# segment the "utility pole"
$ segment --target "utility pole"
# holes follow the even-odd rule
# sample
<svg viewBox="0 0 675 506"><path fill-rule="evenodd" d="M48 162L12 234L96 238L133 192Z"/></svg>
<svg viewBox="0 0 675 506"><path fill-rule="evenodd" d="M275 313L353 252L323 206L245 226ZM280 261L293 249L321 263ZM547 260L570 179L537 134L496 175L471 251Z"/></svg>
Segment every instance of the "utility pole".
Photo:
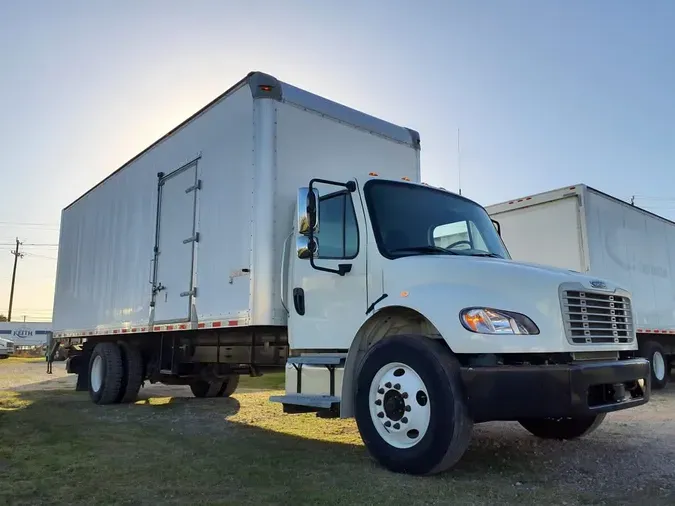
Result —
<svg viewBox="0 0 675 506"><path fill-rule="evenodd" d="M20 252L20 248L21 244L18 238L16 238L16 249L10 253L15 256L14 261L13 270L11 283L9 305L7 319L8 322L11 322L12 310L14 293L16 273L18 260L19 258L23 258L24 254Z"/></svg>

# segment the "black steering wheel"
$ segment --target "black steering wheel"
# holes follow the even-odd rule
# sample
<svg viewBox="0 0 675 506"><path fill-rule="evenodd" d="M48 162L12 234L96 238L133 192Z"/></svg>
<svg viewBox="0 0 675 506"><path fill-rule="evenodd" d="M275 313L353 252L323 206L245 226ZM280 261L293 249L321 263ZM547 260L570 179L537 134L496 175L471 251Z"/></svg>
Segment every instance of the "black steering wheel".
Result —
<svg viewBox="0 0 675 506"><path fill-rule="evenodd" d="M451 249L458 245L463 244L467 244L471 249L471 244L469 241L465 240L461 240L446 246L446 249Z"/></svg>

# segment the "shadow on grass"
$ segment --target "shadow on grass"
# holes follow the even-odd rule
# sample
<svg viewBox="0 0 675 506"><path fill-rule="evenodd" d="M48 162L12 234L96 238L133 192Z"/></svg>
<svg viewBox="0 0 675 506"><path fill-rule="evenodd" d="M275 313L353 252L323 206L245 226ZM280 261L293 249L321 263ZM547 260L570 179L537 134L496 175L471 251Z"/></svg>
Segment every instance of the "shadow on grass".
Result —
<svg viewBox="0 0 675 506"><path fill-rule="evenodd" d="M640 472L648 474L650 465L639 445L603 434L568 443L538 441L514 424L488 424L477 426L472 445L455 470L429 479L398 475L380 469L366 453L353 420L319 419L310 414L285 415L278 404L268 403L269 392L237 394L232 398L200 399L189 397L158 397L144 393L134 405L97 406L90 403L87 394L55 390L47 392L29 391L0 394L0 469L9 487L0 488L0 500L15 504L125 504L291 504L379 504L384 501L411 504L561 504L595 504L610 498L616 505L633 496L616 485L629 476L638 481ZM658 482L648 497L651 504L673 504Z"/></svg>

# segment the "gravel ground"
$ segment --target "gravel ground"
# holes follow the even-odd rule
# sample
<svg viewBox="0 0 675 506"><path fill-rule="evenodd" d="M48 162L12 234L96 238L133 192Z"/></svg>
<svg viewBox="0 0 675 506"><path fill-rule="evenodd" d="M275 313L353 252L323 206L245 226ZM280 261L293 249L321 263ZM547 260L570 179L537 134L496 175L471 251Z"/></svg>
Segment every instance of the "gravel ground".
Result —
<svg viewBox="0 0 675 506"><path fill-rule="evenodd" d="M675 504L675 380L665 391L652 392L652 400L645 406L610 414L603 425L591 435L576 441L560 442L539 440L531 436L516 423L489 423L476 426L473 442L461 465L464 471L480 473L489 469L495 471L503 468L522 471L513 486L533 490L552 484L568 486L577 493L590 495L588 504L638 504L642 497L649 497L649 504ZM74 388L75 377L65 373L63 363L54 363L52 376L45 375L46 363L6 363L0 363L0 390L13 390L20 391ZM142 397L192 397L188 387L152 385L142 389ZM559 504L566 504L562 497Z"/></svg>

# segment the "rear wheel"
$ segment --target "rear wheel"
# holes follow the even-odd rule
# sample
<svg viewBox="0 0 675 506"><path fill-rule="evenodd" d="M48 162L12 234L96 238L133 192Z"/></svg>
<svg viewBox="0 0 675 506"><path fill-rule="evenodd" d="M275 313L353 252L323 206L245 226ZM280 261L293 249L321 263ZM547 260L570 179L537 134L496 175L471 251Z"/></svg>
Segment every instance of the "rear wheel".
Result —
<svg viewBox="0 0 675 506"><path fill-rule="evenodd" d="M199 379L191 381L189 385L194 396L199 398L203 398L214 397L218 396L220 391L223 386L223 381L208 381Z"/></svg>
<svg viewBox="0 0 675 506"><path fill-rule="evenodd" d="M89 380L89 391L90 397L95 404L111 404L116 402L121 390L123 374L124 374L121 350L115 343L106 342L97 344L93 350L90 358L88 370Z"/></svg>
<svg viewBox="0 0 675 506"><path fill-rule="evenodd" d="M471 438L472 424L464 399L457 360L445 346L424 336L403 335L387 338L377 343L367 352L357 379L355 398L355 417L360 433L369 452L380 464L392 471L420 475L435 474L446 470L458 462L468 447Z"/></svg>
<svg viewBox="0 0 675 506"><path fill-rule="evenodd" d="M217 395L223 397L228 397L232 395L236 390L238 386L240 377L238 374L231 374L228 378L224 380L220 389Z"/></svg>
<svg viewBox="0 0 675 506"><path fill-rule="evenodd" d="M640 354L650 362L651 368L651 388L654 390L658 390L662 389L667 385L669 378L669 374L668 359L662 346L658 342L652 341L648 341L640 344Z"/></svg>
<svg viewBox="0 0 675 506"><path fill-rule="evenodd" d="M527 419L519 420L519 423L532 434L540 438L547 439L551 439L566 440L578 438L589 434L595 430L604 420L607 414L603 413L602 414L580 417L543 418L539 419Z"/></svg>
<svg viewBox="0 0 675 506"><path fill-rule="evenodd" d="M144 376L144 365L141 353L136 346L130 344L120 340L119 345L122 354L123 368L122 384L118 398L118 402L123 403L127 403L134 402L137 398Z"/></svg>

